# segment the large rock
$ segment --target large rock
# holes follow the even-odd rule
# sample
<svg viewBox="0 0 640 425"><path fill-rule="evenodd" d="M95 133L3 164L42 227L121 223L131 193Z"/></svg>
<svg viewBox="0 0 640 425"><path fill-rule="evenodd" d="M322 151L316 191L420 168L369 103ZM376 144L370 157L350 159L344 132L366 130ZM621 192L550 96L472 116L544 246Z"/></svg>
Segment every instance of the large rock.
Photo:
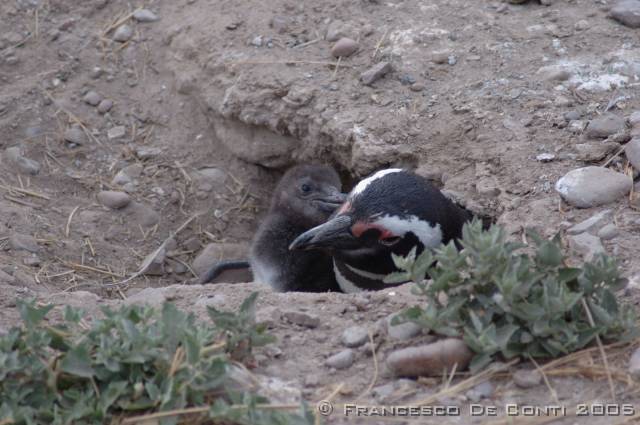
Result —
<svg viewBox="0 0 640 425"><path fill-rule="evenodd" d="M590 121L585 131L586 136L592 138L606 138L612 135L625 130L626 126L625 119L613 114L604 114Z"/></svg>
<svg viewBox="0 0 640 425"><path fill-rule="evenodd" d="M443 370L452 370L455 365L457 371L465 370L473 357L473 353L462 340L454 338L449 338L426 345L406 348L394 351L387 357L386 362L391 372L398 376L408 377L429 376L433 376L442 374Z"/></svg>
<svg viewBox="0 0 640 425"><path fill-rule="evenodd" d="M599 237L587 233L583 233L579 235L569 236L569 242L572 249L584 257L585 261L592 261L596 254L605 253L605 250Z"/></svg>
<svg viewBox="0 0 640 425"><path fill-rule="evenodd" d="M623 196L629 193L632 187L632 180L625 175L606 168L595 166L590 166L572 170L559 179L556 184L555 188L566 202L574 206L581 208L588 208L613 202Z"/></svg>
<svg viewBox="0 0 640 425"><path fill-rule="evenodd" d="M633 28L640 28L640 1L636 0L621 0L616 3L610 12L610 16L624 25Z"/></svg>
<svg viewBox="0 0 640 425"><path fill-rule="evenodd" d="M640 170L640 138L635 137L625 145L625 153L627 158L632 165L636 170Z"/></svg>

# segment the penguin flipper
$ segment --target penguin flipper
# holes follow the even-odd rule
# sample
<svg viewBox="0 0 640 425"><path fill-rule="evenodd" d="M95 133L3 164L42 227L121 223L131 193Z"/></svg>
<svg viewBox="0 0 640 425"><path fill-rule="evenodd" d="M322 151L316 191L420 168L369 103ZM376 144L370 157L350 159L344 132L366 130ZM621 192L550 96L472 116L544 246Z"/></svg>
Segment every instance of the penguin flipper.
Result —
<svg viewBox="0 0 640 425"><path fill-rule="evenodd" d="M203 284L209 283L212 281L222 273L228 270L246 269L250 269L250 263L246 260L229 260L227 261L222 261L215 264L205 273L199 278L198 283Z"/></svg>

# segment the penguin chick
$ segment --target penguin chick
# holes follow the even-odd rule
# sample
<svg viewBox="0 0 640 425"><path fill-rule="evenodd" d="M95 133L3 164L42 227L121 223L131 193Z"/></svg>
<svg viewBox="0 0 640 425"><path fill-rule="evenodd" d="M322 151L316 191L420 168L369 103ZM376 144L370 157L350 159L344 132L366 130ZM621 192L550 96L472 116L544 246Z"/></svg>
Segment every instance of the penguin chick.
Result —
<svg viewBox="0 0 640 425"><path fill-rule="evenodd" d="M339 290L333 271L331 256L324 251L289 251L288 247L298 235L326 221L342 202L347 198L341 191L340 177L331 167L320 165L299 165L288 170L281 179L274 192L268 213L259 227L251 245L249 262L255 281L268 284L278 291L322 292ZM214 278L219 272L232 268L241 268L247 265L237 261L220 263L208 271L200 282L206 283Z"/></svg>
<svg viewBox="0 0 640 425"><path fill-rule="evenodd" d="M397 270L393 262L391 254L406 256L414 246L419 253L425 249L430 249L461 237L463 224L473 218L472 214L455 204L423 177L402 169L384 169L359 182L350 193L346 201L330 220L298 236L289 247L293 250L323 249L329 251L333 256L335 275L341 289L346 293L383 289L389 286L383 282L385 276Z"/></svg>

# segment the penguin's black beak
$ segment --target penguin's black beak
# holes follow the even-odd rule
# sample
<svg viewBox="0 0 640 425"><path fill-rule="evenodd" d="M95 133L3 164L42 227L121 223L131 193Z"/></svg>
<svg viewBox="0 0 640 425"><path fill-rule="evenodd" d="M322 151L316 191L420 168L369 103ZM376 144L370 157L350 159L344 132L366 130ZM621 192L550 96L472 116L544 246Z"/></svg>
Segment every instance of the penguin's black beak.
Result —
<svg viewBox="0 0 640 425"><path fill-rule="evenodd" d="M347 194L341 193L336 187L332 186L328 186L323 188L320 194L312 200L313 204L314 204L321 210L328 213L333 213L347 198Z"/></svg>
<svg viewBox="0 0 640 425"><path fill-rule="evenodd" d="M335 249L346 249L357 245L357 240L352 234L350 230L352 223L352 218L348 215L338 215L325 223L309 230L298 236L289 246L289 250L307 250L320 248Z"/></svg>

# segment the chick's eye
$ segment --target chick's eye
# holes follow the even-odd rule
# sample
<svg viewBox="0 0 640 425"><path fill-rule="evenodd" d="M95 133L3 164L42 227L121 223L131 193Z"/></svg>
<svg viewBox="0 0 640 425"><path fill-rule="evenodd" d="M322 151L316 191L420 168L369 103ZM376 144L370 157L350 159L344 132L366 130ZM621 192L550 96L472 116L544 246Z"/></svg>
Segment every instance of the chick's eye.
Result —
<svg viewBox="0 0 640 425"><path fill-rule="evenodd" d="M300 188L303 193L307 193L311 191L311 186L305 183L306 184L302 184Z"/></svg>

